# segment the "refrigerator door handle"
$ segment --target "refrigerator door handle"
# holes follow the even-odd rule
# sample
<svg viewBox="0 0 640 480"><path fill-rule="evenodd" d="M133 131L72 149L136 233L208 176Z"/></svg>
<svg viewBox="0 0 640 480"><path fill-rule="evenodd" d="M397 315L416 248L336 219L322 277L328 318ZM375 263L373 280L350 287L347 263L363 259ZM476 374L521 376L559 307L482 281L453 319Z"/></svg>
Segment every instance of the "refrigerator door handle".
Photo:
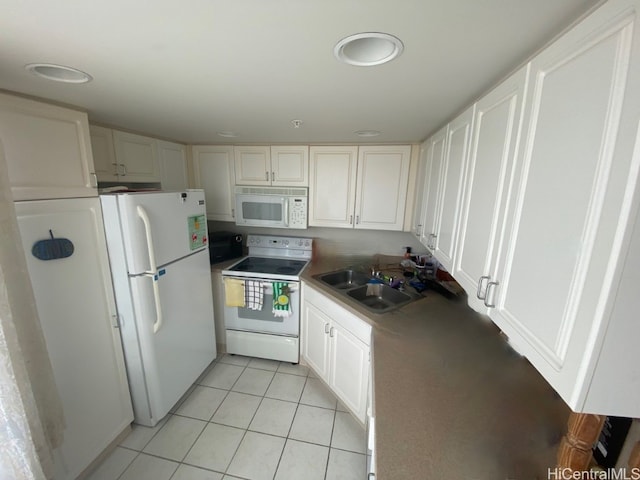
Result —
<svg viewBox="0 0 640 480"><path fill-rule="evenodd" d="M144 225L147 245L147 249L150 263L150 270L144 273L152 275L157 275L157 265L155 259L155 254L152 237L151 230L150 220L148 215L145 209L141 205L137 205L137 212L138 216L142 219Z"/></svg>
<svg viewBox="0 0 640 480"><path fill-rule="evenodd" d="M153 330L154 334L158 332L162 326L163 320L159 288L159 274L151 275L149 277L152 281L154 299L156 314L156 318L153 324Z"/></svg>

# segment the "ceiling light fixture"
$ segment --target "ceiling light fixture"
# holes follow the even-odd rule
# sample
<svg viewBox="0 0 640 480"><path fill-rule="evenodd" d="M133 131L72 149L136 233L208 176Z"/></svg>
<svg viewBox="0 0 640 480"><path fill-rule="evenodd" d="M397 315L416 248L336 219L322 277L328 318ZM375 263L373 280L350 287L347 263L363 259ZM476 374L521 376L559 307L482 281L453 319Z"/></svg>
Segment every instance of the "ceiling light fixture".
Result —
<svg viewBox="0 0 640 480"><path fill-rule="evenodd" d="M228 138L235 138L239 136L237 133L230 131L220 131L222 132L217 132L217 135L221 137Z"/></svg>
<svg viewBox="0 0 640 480"><path fill-rule="evenodd" d="M374 137L378 136L382 133L381 132L376 130L363 130L359 131L353 132L360 137Z"/></svg>
<svg viewBox="0 0 640 480"><path fill-rule="evenodd" d="M303 121L298 119L295 119L291 121L291 123L293 126L293 127L297 129L301 127L303 123Z"/></svg>
<svg viewBox="0 0 640 480"><path fill-rule="evenodd" d="M368 32L351 35L341 40L335 45L334 54L337 59L348 64L358 66L373 66L386 63L396 58L403 52L404 46L401 40L390 34L374 32Z"/></svg>
<svg viewBox="0 0 640 480"><path fill-rule="evenodd" d="M36 63L24 65L26 70L40 77L50 80L65 83L72 83L77 84L86 83L92 80L92 76L84 72L74 68L66 66L54 64Z"/></svg>

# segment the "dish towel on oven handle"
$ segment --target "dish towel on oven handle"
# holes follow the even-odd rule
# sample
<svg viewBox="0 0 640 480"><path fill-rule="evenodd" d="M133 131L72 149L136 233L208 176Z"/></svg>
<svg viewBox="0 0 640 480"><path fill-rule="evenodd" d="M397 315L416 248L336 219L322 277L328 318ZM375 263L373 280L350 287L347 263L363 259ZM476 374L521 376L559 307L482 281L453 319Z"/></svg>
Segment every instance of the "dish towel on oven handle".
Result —
<svg viewBox="0 0 640 480"><path fill-rule="evenodd" d="M225 294L225 305L229 307L245 307L245 281L243 280L231 278L224 278Z"/></svg>
<svg viewBox="0 0 640 480"><path fill-rule="evenodd" d="M245 280L245 305L247 309L254 310L262 310L264 293L263 286L263 282L254 280Z"/></svg>
<svg viewBox="0 0 640 480"><path fill-rule="evenodd" d="M272 282L273 296L273 313L275 317L288 317L292 315L290 303L290 295L289 297L290 290L287 282Z"/></svg>

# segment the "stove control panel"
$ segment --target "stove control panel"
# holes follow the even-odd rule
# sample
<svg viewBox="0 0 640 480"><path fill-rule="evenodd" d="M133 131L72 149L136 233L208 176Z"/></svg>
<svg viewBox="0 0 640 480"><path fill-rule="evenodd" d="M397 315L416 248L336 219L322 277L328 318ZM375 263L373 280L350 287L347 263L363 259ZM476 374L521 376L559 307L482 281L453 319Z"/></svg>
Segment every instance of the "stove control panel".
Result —
<svg viewBox="0 0 640 480"><path fill-rule="evenodd" d="M247 237L247 245L249 248L249 254L254 255L263 254L279 256L287 256L306 257L310 258L313 246L313 238L273 236L265 235L255 235L249 234Z"/></svg>

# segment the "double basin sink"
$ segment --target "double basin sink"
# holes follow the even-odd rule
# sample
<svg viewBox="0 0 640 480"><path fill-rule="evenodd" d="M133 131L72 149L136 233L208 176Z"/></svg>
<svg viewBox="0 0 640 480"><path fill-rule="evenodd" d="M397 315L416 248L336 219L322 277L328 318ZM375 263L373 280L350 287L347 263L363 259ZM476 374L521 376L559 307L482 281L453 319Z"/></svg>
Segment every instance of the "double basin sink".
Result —
<svg viewBox="0 0 640 480"><path fill-rule="evenodd" d="M385 313L389 311L400 307L422 297L420 296L413 296L393 288L383 283L371 285L367 285L370 280L370 276L352 269L346 269L333 272L316 275L313 277L359 303L364 307L375 313Z"/></svg>

